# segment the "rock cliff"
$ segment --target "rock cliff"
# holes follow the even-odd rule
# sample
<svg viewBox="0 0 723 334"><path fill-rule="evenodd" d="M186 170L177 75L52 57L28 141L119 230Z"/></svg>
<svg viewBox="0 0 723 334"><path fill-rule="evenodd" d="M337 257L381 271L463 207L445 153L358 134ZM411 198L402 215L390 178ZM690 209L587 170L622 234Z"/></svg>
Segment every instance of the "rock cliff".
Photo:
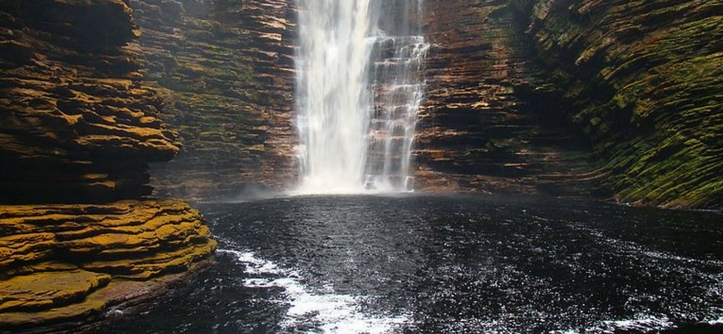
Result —
<svg viewBox="0 0 723 334"><path fill-rule="evenodd" d="M198 212L178 200L152 200L148 164L178 158L167 164L155 166L153 182L161 194L197 198L234 195L246 187L284 188L296 178L293 102L295 11L293 1L281 0L0 0L0 259L0 331L78 331L91 319L102 319L137 305L139 299L155 296L204 265L215 245ZM708 1L490 0L426 0L424 28L432 47L424 68L429 90L420 117L415 152L415 187L420 190L451 190L596 195L647 206L723 208L723 21L723 0Z"/></svg>
<svg viewBox="0 0 723 334"><path fill-rule="evenodd" d="M257 187L284 189L294 182L297 169L294 147L297 141L293 125L293 101L294 79L293 42L295 34L293 1L278 0L233 1L221 0L131 0L134 15L142 31L141 43L147 71L145 77L148 84L158 89L164 99L163 117L181 135L182 151L171 163L154 166L154 181L162 194L198 198L235 195L244 188Z"/></svg>
<svg viewBox="0 0 723 334"><path fill-rule="evenodd" d="M183 150L177 158L154 169L154 180L161 194L191 197L230 196L247 186L256 184L282 190L295 182L297 171L294 147L296 143L293 111L295 12L293 1L261 0L244 2L188 0L133 0L131 4L143 32L141 43L147 65L146 82L160 91L165 99L164 117L181 135ZM596 175L586 159L586 141L557 121L563 118L557 110L533 111L528 97L545 100L534 92L530 75L535 69L519 46L521 33L513 29L514 7L506 2L444 1L426 1L426 30L434 47L428 59L429 96L422 114L416 154L415 187L419 190L454 189L484 191L589 193L587 180ZM452 17L447 8L465 8Z"/></svg>
<svg viewBox="0 0 723 334"><path fill-rule="evenodd" d="M428 99L421 116L417 156L417 185L422 188L445 188L493 191L508 190L530 192L589 194L635 204L676 207L719 208L723 206L722 114L721 77L721 2L661 1L527 0L503 1L446 1L428 0L425 27L434 46L427 61Z"/></svg>
<svg viewBox="0 0 723 334"><path fill-rule="evenodd" d="M26 330L36 332L65 330L76 332L85 326L94 326L89 321L112 317L114 312L123 312L145 299L163 294L171 286L204 264L203 260L213 251L216 242L209 240L209 228L202 224L200 214L181 201L122 201L110 204L80 205L21 205L0 207L0 318L0 332L8 331L19 332Z"/></svg>
<svg viewBox="0 0 723 334"><path fill-rule="evenodd" d="M594 142L594 149L602 158L602 165L611 175L602 183L617 201L673 207L723 208L723 94L723 15L723 1L687 1L677 0L633 1L559 0L531 1L514 1L530 42L535 48L535 57L543 69L548 89L566 101L565 115Z"/></svg>
<svg viewBox="0 0 723 334"><path fill-rule="evenodd" d="M591 181L600 176L589 161L589 143L583 133L575 130L558 107L560 99L537 88L544 83L533 75L540 71L523 46L524 34L518 27L515 8L510 1L454 0L426 0L425 29L432 46L426 63L427 94L418 128L416 185L418 189L456 189L469 191L574 194L588 194L592 193Z"/></svg>
<svg viewBox="0 0 723 334"><path fill-rule="evenodd" d="M425 0L424 29L432 46L426 63L427 99L420 113L414 160L415 189L590 195L638 204L677 207L721 207L720 113L719 36L719 1L701 3L669 0L632 2L500 0ZM293 56L295 8L292 1L260 0L243 2L190 0L132 0L144 35L141 40L147 67L146 84L157 89L165 102L164 117L181 135L184 148L178 159L155 170L155 182L164 194L195 197L230 195L251 184L282 188L294 182L296 172L293 103Z"/></svg>
<svg viewBox="0 0 723 334"><path fill-rule="evenodd" d="M180 150L176 133L167 129L158 114L163 102L155 90L143 84L140 57L141 50L137 42L140 31L133 21L128 3L122 0L41 0L37 1L3 0L0 4L0 149L0 313L0 332L68 330L73 333L89 319L101 319L113 307L127 307L146 297L159 293L203 264L215 247L199 213L183 202L142 200L150 193L148 163L170 160Z"/></svg>
<svg viewBox="0 0 723 334"><path fill-rule="evenodd" d="M0 66L3 72L0 82L0 162L3 166L0 175L0 202L105 202L125 198L133 198L149 194L147 162L170 160L179 150L176 134L163 127L157 115L161 101L153 90L140 84L139 44L132 42L140 32L130 19L130 8L122 1L45 1L33 2L8 0L0 3Z"/></svg>

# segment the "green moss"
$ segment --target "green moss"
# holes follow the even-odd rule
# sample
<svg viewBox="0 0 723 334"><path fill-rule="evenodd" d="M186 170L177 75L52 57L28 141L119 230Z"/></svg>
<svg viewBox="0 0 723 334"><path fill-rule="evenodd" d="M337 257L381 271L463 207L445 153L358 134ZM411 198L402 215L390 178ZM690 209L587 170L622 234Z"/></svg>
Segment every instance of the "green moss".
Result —
<svg viewBox="0 0 723 334"><path fill-rule="evenodd" d="M588 2L584 13L590 17L573 20L571 10L579 9L579 5L554 7L534 32L543 61L550 68L548 78L560 88L560 94L578 109L570 110L571 119L589 134L600 154L608 160L606 167L612 175L605 183L620 200L675 206L722 206L723 191L720 186L723 173L723 108L723 24L723 16L719 15L723 1L695 2L682 2L674 0L642 1L611 0L603 2ZM540 11L547 2L537 1L536 12Z"/></svg>

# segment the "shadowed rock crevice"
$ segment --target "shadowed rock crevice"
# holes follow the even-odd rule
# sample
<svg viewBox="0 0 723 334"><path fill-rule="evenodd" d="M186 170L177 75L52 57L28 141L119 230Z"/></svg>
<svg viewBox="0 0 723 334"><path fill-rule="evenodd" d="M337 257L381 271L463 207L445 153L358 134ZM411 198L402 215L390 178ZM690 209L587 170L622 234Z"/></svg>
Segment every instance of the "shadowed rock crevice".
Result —
<svg viewBox="0 0 723 334"><path fill-rule="evenodd" d="M615 200L643 205L656 205L668 207L720 208L723 204L723 136L723 104L721 70L723 63L723 18L720 14L723 5L721 1L696 2L673 0L653 1L515 1L523 24L527 25L527 36L534 47L536 60L545 70L540 78L549 82L548 89L566 100L570 106L564 110L575 126L580 128L594 144L594 151L603 157L601 163L610 174L601 184Z"/></svg>
<svg viewBox="0 0 723 334"><path fill-rule="evenodd" d="M5 1L0 4L0 35L2 48L12 50L1 54L0 60L3 76L0 81L0 162L3 166L0 178L0 201L8 203L98 203L149 195L147 164L154 161L168 161L180 150L176 133L167 129L158 118L161 101L154 90L141 84L138 44L134 41L140 32L131 19L129 7L122 1L43 1L44 6L26 1ZM97 34L104 35L103 41L99 41ZM109 38L105 42L105 30Z"/></svg>
<svg viewBox="0 0 723 334"><path fill-rule="evenodd" d="M427 2L427 33L434 44L427 61L428 94L426 107L422 110L417 144L417 187L423 189L466 189L488 191L538 192L556 194L587 194L622 202L670 207L721 208L723 197L721 147L721 52L721 2L655 1L439 1L431 0Z"/></svg>
<svg viewBox="0 0 723 334"><path fill-rule="evenodd" d="M508 1L444 1L428 0L426 12L426 29L433 46L427 59L426 73L428 89L426 103L421 112L417 143L417 189L456 189L466 191L589 195L594 192L593 183L600 175L595 171L594 155L590 154L590 144L582 132L575 130L561 106L561 99L543 89L546 83L535 76L541 69L531 60L529 51L524 46L525 37L513 7Z"/></svg>

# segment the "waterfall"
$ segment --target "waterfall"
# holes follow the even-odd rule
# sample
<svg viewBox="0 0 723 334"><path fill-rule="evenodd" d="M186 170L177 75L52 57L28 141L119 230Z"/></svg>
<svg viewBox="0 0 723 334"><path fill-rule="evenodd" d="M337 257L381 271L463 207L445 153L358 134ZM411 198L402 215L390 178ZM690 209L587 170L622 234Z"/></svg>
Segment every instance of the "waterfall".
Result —
<svg viewBox="0 0 723 334"><path fill-rule="evenodd" d="M370 190L381 191L411 191L409 171L417 112L423 97L424 83L421 74L422 62L428 48L418 27L421 16L422 0L297 0L299 11L299 47L297 57L296 107L299 138L300 191L306 193L357 193Z"/></svg>

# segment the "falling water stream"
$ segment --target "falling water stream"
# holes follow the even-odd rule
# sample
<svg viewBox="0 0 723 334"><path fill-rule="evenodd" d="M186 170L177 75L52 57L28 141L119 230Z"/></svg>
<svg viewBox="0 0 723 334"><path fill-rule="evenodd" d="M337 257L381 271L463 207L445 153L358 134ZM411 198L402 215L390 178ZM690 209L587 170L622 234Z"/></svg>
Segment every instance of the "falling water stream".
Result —
<svg viewBox="0 0 723 334"><path fill-rule="evenodd" d="M371 0L338 1L334 0L298 0L299 14L299 50L297 56L297 121L300 145L299 152L301 183L299 191L303 193L357 193L369 190L382 191L409 191L412 185L409 171L417 114L424 93L424 82L421 74L422 62L428 48L419 28L421 13L421 2L400 0L393 1Z"/></svg>

